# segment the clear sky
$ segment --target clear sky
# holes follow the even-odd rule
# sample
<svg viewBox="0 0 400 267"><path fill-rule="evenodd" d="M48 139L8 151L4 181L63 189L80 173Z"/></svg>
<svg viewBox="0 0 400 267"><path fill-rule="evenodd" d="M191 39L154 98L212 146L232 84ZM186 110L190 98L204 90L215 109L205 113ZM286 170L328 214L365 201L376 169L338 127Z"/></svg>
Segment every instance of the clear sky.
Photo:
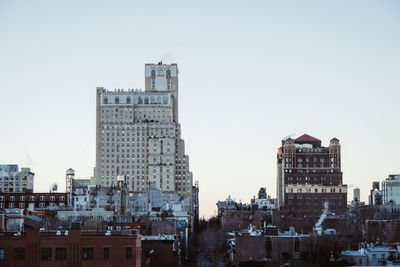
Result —
<svg viewBox="0 0 400 267"><path fill-rule="evenodd" d="M0 80L1 100L0 163L16 163L23 167L31 167L35 174L35 191L45 191L55 182L65 189L65 170L73 167L78 177L91 177L95 161L95 87L102 86L109 88L144 88L144 63L156 63L163 58L165 63L177 62L180 71L179 84L180 123L195 180L200 182L200 213L207 217L214 214L216 202L229 196L247 203L263 185L271 196L276 196L276 153L282 138L290 134L309 134L322 140L325 146L333 136L341 140L344 183L360 187L362 200L366 200L372 181L384 179L388 174L400 173L400 104L400 1L118 1L23 1L1 0L0 5Z"/></svg>

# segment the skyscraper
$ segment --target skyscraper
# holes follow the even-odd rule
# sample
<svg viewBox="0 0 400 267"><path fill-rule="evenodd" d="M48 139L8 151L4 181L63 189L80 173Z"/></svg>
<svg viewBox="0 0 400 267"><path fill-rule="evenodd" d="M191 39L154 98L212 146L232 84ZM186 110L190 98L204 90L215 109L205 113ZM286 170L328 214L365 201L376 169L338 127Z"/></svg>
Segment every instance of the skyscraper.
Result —
<svg viewBox="0 0 400 267"><path fill-rule="evenodd" d="M295 216L309 217L310 221L320 215L324 206L324 203L328 203L329 211L338 215L346 213L347 207L347 186L342 183L341 158L341 147L338 139L334 138L330 140L329 147L323 147L320 140L306 134L294 139L289 138L282 141L282 147L278 149L277 160L278 169L277 186L277 200L278 208L284 211L288 211Z"/></svg>
<svg viewBox="0 0 400 267"><path fill-rule="evenodd" d="M181 138L181 130L178 118L178 71L177 64L166 65L161 62L157 64L145 64L145 91L131 89L125 90L118 89L111 91L101 87L97 87L96 144L96 159L95 176L96 184L110 186L117 183L117 175L123 175L130 190L137 191L146 191L150 183L155 183L157 188L167 191L175 191L182 195L191 194L192 186L192 174L189 170L189 157L185 155L184 142Z"/></svg>

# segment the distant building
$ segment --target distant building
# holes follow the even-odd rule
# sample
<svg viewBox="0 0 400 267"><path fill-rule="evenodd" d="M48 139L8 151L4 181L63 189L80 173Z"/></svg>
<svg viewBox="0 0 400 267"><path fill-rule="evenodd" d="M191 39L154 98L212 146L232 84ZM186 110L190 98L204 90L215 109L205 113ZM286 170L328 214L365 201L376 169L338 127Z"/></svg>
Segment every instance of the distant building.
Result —
<svg viewBox="0 0 400 267"><path fill-rule="evenodd" d="M279 215L284 217L290 212L294 225L296 220L308 221L312 225L315 220L319 217L323 209L324 203L328 203L329 212L339 215L345 215L347 212L347 185L343 184L341 166L341 147L338 139L335 138L331 139L329 147L323 147L320 140L306 134L295 139L289 138L282 141L282 147L278 148L277 161L277 168L278 172L277 181L277 206L281 211Z"/></svg>
<svg viewBox="0 0 400 267"><path fill-rule="evenodd" d="M346 264L358 266L367 266L368 264L368 258L364 250L359 250L355 251L345 250L347 251L342 251L339 258L340 261Z"/></svg>
<svg viewBox="0 0 400 267"><path fill-rule="evenodd" d="M231 198L230 194L226 199L225 201L218 201L217 204L218 216L222 216L225 210L235 210L237 205L235 201L231 199Z"/></svg>
<svg viewBox="0 0 400 267"><path fill-rule="evenodd" d="M378 181L374 181L373 183L372 181L372 189L370 190L369 201L369 205L381 205L383 202L383 198L382 193L380 189L380 185Z"/></svg>
<svg viewBox="0 0 400 267"><path fill-rule="evenodd" d="M366 241L369 243L375 242L379 242L394 243L399 242L400 238L400 219L384 220L369 220L367 219L365 223L366 229ZM395 206L399 211L400 213L400 208Z"/></svg>
<svg viewBox="0 0 400 267"><path fill-rule="evenodd" d="M360 190L359 188L355 188L353 191L353 201L356 202L360 202Z"/></svg>
<svg viewBox="0 0 400 267"><path fill-rule="evenodd" d="M228 231L239 230L247 228L251 225L258 229L262 228L261 220L262 222L261 216L261 212L257 210L225 210L222 216L221 222L223 230Z"/></svg>
<svg viewBox="0 0 400 267"><path fill-rule="evenodd" d="M30 193L26 192L24 193L20 192L18 193L0 193L0 210L4 210L6 208L17 208L22 209L28 211L32 211L40 209L46 209L49 207L67 207L67 193Z"/></svg>
<svg viewBox="0 0 400 267"><path fill-rule="evenodd" d="M0 165L0 192L12 193L13 192L32 192L34 188L34 177L35 173L31 172L30 168L23 168L19 169L18 165L12 164Z"/></svg>
<svg viewBox="0 0 400 267"><path fill-rule="evenodd" d="M117 176L121 174L125 177L130 191L137 191L146 192L150 183L154 183L158 189L165 191L176 191L180 196L192 195L193 183L192 174L189 170L189 158L185 153L184 141L181 137L181 127L178 120L178 69L177 64L145 64L145 91L135 90L107 90L102 87L97 87L96 116L96 165L94 177L97 185L110 186L117 184Z"/></svg>
<svg viewBox="0 0 400 267"><path fill-rule="evenodd" d="M391 203L400 204L400 174L396 174L398 175L391 175L382 182L382 186L383 204L387 204Z"/></svg>
<svg viewBox="0 0 400 267"><path fill-rule="evenodd" d="M383 203L383 194L381 189L380 191L380 187L379 182L374 181L372 184L372 188L370 192L369 201L369 205L382 205Z"/></svg>
<svg viewBox="0 0 400 267"><path fill-rule="evenodd" d="M391 261L395 259L398 259L399 253L397 250L390 246L377 246L369 245L364 250L366 255L368 259L368 266L379 266L386 265L387 261Z"/></svg>
<svg viewBox="0 0 400 267"><path fill-rule="evenodd" d="M326 266L331 256L329 251L333 251L338 244L335 235L323 235L315 236L311 235L297 234L292 227L291 231L283 233L267 234L263 234L259 231L255 231L250 227L250 229L228 234L232 237L228 240L229 248L229 258L231 266L301 266L310 264L312 266ZM321 262L321 258L316 258L317 254L325 253L325 261Z"/></svg>
<svg viewBox="0 0 400 267"><path fill-rule="evenodd" d="M390 246L381 246L367 245L366 247L359 250L353 251L349 251L349 250L341 252L340 257L341 262L346 263L346 267L349 263L350 264L358 266L375 266L398 265L399 261L398 262L399 256L399 251L394 248ZM396 264L392 263L396 262Z"/></svg>
<svg viewBox="0 0 400 267"><path fill-rule="evenodd" d="M255 198L251 199L251 202L252 206L257 206L258 209L263 210L270 210L275 209L275 200L270 197L266 192L266 188L262 187L261 187L258 194L258 198Z"/></svg>

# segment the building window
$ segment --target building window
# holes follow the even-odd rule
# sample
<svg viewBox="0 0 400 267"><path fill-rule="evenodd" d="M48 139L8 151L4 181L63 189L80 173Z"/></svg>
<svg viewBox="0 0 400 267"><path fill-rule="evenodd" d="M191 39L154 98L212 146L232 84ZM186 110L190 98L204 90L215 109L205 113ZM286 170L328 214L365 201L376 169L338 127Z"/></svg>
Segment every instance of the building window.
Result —
<svg viewBox="0 0 400 267"><path fill-rule="evenodd" d="M64 199L65 201L64 196L60 196L59 200L62 201L64 201Z"/></svg>
<svg viewBox="0 0 400 267"><path fill-rule="evenodd" d="M25 253L25 249L23 248L14 248L14 260L24 260Z"/></svg>
<svg viewBox="0 0 400 267"><path fill-rule="evenodd" d="M55 201L55 196L50 196L50 201Z"/></svg>
<svg viewBox="0 0 400 267"><path fill-rule="evenodd" d="M10 201L15 201L15 196L10 196Z"/></svg>
<svg viewBox="0 0 400 267"><path fill-rule="evenodd" d="M40 196L40 201L45 201L45 196Z"/></svg>
<svg viewBox="0 0 400 267"><path fill-rule="evenodd" d="M129 97L127 97L126 102L128 104L132 103L131 102L131 98Z"/></svg>
<svg viewBox="0 0 400 267"><path fill-rule="evenodd" d="M119 98L117 97L115 97L115 104L119 104Z"/></svg>
<svg viewBox="0 0 400 267"><path fill-rule="evenodd" d="M104 97L103 102L103 104L108 104L108 98L106 97Z"/></svg>
<svg viewBox="0 0 400 267"><path fill-rule="evenodd" d="M35 201L35 196L30 196L30 201Z"/></svg>
<svg viewBox="0 0 400 267"><path fill-rule="evenodd" d="M20 196L20 201L25 201L25 196Z"/></svg>
<svg viewBox="0 0 400 267"><path fill-rule="evenodd" d="M66 248L56 248L56 260L63 261L61 260L66 260L67 250Z"/></svg>
<svg viewBox="0 0 400 267"><path fill-rule="evenodd" d="M103 255L104 253L104 260L108 260L110 255L109 252L109 248L107 247L105 247L103 251L104 251Z"/></svg>
<svg viewBox="0 0 400 267"><path fill-rule="evenodd" d="M19 203L19 207L21 208L25 208L25 203Z"/></svg>
<svg viewBox="0 0 400 267"><path fill-rule="evenodd" d="M0 248L0 260L4 260L5 256L5 249L4 248Z"/></svg>
<svg viewBox="0 0 400 267"><path fill-rule="evenodd" d="M82 259L85 260L92 260L93 258L93 248L83 248L82 251Z"/></svg>
<svg viewBox="0 0 400 267"><path fill-rule="evenodd" d="M131 247L127 247L126 250L126 259L132 259L132 248Z"/></svg>
<svg viewBox="0 0 400 267"><path fill-rule="evenodd" d="M51 259L51 248L41 248L41 259L44 261L48 261L46 260L50 261Z"/></svg>

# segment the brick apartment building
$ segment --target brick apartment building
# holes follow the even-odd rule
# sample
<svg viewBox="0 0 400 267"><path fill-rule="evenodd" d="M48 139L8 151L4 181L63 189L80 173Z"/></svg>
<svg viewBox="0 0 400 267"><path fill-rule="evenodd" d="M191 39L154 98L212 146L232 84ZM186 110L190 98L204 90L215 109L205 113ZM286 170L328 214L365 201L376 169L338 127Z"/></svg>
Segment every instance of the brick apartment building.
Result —
<svg viewBox="0 0 400 267"><path fill-rule="evenodd" d="M46 208L50 206L67 206L67 193L33 193L23 192L25 193L19 192L21 193L0 193L0 212L6 208L18 208L32 211L38 209L42 209Z"/></svg>
<svg viewBox="0 0 400 267"><path fill-rule="evenodd" d="M227 231L239 230L248 228L250 224L254 227L258 229L261 229L261 212L257 210L253 211L254 210L225 210L223 214L222 215L221 221L223 229Z"/></svg>
<svg viewBox="0 0 400 267"><path fill-rule="evenodd" d="M67 235L63 232L61 235L57 236L56 232L40 232L37 230L28 230L20 236L14 236L13 234L0 236L0 266L5 266L50 267L73 266L88 267L117 266L121 267L128 266L142 266L142 256L141 237L135 234L119 235L113 233L109 236L95 232L90 232L78 230L69 230Z"/></svg>
<svg viewBox="0 0 400 267"><path fill-rule="evenodd" d="M330 140L330 145L327 147L322 146L320 140L305 134L296 139L289 138L282 141L282 147L278 148L277 159L277 206L279 211L275 212L274 223L281 224L281 220L287 219L290 221L302 221L312 225L318 218L321 214L325 203L328 203L329 212L338 215L344 215L347 211L347 185L343 185L341 166L341 147L338 139L334 138Z"/></svg>

